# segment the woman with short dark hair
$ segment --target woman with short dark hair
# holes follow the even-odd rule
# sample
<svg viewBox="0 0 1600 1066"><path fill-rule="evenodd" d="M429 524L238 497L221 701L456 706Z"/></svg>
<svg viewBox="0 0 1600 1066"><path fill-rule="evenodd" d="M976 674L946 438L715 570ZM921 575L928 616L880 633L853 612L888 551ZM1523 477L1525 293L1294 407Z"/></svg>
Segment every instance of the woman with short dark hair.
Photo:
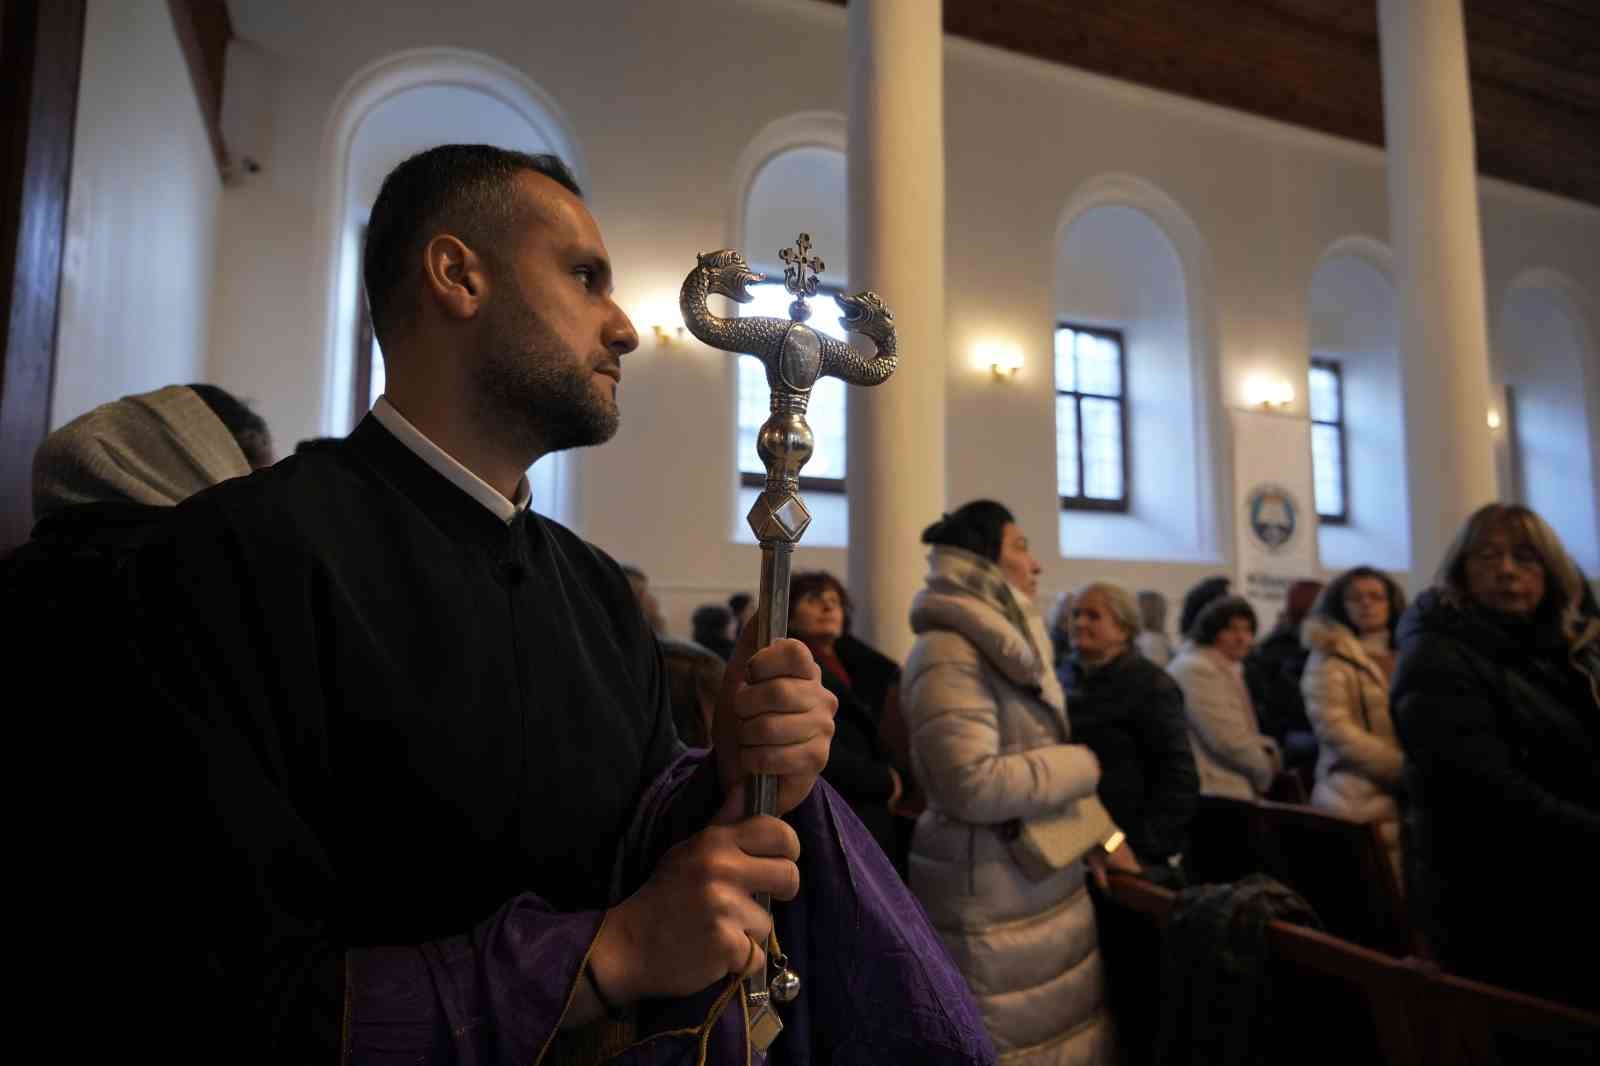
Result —
<svg viewBox="0 0 1600 1066"><path fill-rule="evenodd" d="M1191 744L1199 774L1201 793L1249 799L1265 795L1283 764L1276 741L1261 732L1241 667L1256 634L1256 613L1242 597L1226 596L1213 601L1200 612L1189 628L1191 640L1168 669L1183 691Z"/></svg>
<svg viewBox="0 0 1600 1066"><path fill-rule="evenodd" d="M929 802L917 823L910 858L911 883L980 1003L987 1028L1006 1063L1018 1066L1109 1062L1115 1057L1114 1038L1104 1004L1094 911L1086 887L1086 856L1057 855L1042 866L1013 851L1022 824L1058 816L1096 795L1099 764L1090 749L1071 740L1063 694L1051 666L1050 642L1034 602L1040 568L1010 511L994 501L974 501L925 529L922 540L931 547L926 584L913 601L910 620L917 637L902 678L902 698L910 727L913 765ZM1125 845L1106 860L1137 870Z"/></svg>
<svg viewBox="0 0 1600 1066"><path fill-rule="evenodd" d="M795 573L790 584L788 635L807 643L822 672L822 683L839 701L830 756L822 777L839 791L904 877L910 822L896 816L907 796L906 782L881 734L887 694L897 686L898 666L867 645L847 638L848 616L853 604L843 584L829 572L818 570ZM886 682L877 679L885 669L890 675Z"/></svg>
<svg viewBox="0 0 1600 1066"><path fill-rule="evenodd" d="M1400 621L1398 661L1391 696L1404 756L1406 854L1409 889L1416 916L1441 964L1456 973L1592 1008L1600 1007L1600 985L1592 970L1600 945L1593 877L1583 872L1583 859L1600 853L1600 620L1587 608L1586 583L1557 536L1536 513L1520 505L1490 504L1470 516L1447 551L1434 581Z"/></svg>

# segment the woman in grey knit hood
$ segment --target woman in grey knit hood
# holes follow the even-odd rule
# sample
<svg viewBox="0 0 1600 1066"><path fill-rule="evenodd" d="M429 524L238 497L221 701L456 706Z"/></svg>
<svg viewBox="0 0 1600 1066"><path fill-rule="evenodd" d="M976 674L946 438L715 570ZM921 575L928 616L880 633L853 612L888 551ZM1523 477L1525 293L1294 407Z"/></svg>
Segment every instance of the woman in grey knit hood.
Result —
<svg viewBox="0 0 1600 1066"><path fill-rule="evenodd" d="M910 730L913 768L928 796L928 809L918 818L909 863L911 884L974 992L1004 1063L1063 1066L1115 1061L1115 1042L1104 1000L1104 983L1084 860L1074 860L1046 873L1029 875L1013 856L1011 839L1018 823L1055 814L1096 793L1100 765L1086 746L1072 744L1062 691L1052 669L1048 635L1033 602L1040 568L1008 509L991 501L974 501L926 529L921 540L932 546L927 584L912 601L911 624L918 637L903 672L901 692ZM1124 846L1111 864L1137 868Z"/></svg>

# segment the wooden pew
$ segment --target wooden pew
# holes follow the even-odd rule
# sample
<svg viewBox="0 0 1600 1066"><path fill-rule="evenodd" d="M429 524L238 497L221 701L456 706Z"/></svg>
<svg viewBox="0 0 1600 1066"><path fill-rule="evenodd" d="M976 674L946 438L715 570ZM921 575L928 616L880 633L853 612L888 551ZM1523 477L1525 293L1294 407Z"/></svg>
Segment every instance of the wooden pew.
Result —
<svg viewBox="0 0 1600 1066"><path fill-rule="evenodd" d="M1270 1021L1273 1060L1301 1066L1349 1066L1353 1062L1414 1066L1461 1063L1465 1066L1565 1066L1600 1061L1600 1015L1439 972L1434 964L1415 958L1396 958L1311 929L1274 921L1268 929L1269 977L1274 983L1274 1016ZM1133 876L1112 874L1109 893L1097 899L1109 1000L1121 1036L1126 1063L1150 1063L1160 1002L1161 933L1177 900L1175 893Z"/></svg>
<svg viewBox="0 0 1600 1066"><path fill-rule="evenodd" d="M1307 806L1201 795L1185 855L1185 868L1192 884L1232 882L1252 873L1266 873L1294 889L1313 906L1329 932L1364 946L1398 955L1418 953L1420 944L1410 926L1400 888L1375 825L1352 822Z"/></svg>
<svg viewBox="0 0 1600 1066"><path fill-rule="evenodd" d="M1376 825L1352 822L1310 807L1265 802L1258 805L1259 839L1264 843L1266 871L1309 901L1329 932L1347 941L1398 956L1418 953L1419 940L1412 931L1398 881Z"/></svg>

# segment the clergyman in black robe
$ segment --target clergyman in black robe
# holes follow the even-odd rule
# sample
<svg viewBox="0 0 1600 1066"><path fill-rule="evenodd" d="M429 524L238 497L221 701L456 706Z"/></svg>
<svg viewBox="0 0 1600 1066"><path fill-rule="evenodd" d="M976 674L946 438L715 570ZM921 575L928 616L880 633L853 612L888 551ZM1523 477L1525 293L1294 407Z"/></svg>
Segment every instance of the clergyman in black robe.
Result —
<svg viewBox="0 0 1600 1066"><path fill-rule="evenodd" d="M970 997L925 919L842 802L815 781L827 757L834 705L805 646L789 641L735 655L717 712L711 756L686 754L673 728L660 654L619 567L602 552L529 509L525 470L541 453L603 441L616 429L620 360L638 341L613 298L604 246L570 176L558 161L476 146L445 146L410 159L389 176L373 210L365 262L366 285L389 376L386 396L348 439L192 497L133 562L128 587L137 622L133 651L149 702L166 715L172 822L151 831L188 860L169 950L191 960L173 1039L204 1040L210 1060L474 1063L746 1061L739 977L762 966L771 920L750 894L776 897L781 948L809 980L772 1052L780 1062L988 1062L994 1057ZM776 773L786 819L741 819L746 775ZM208 803L198 812L180 797L203 787Z"/></svg>

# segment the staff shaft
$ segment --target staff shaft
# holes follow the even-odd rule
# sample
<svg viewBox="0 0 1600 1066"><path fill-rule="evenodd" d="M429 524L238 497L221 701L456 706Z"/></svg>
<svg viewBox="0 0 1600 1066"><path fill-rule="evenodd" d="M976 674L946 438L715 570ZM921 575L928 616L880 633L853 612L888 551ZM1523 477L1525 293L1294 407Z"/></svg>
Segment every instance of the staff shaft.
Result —
<svg viewBox="0 0 1600 1066"><path fill-rule="evenodd" d="M793 547L790 543L763 541L762 546L762 561L756 625L756 649L764 648L786 636L789 610L789 592ZM748 780L746 796L746 816L776 815L778 811L778 777L767 774L754 774ZM764 966L758 973L747 978L746 985L750 993L766 993L767 973ZM764 909L770 909L770 896L765 893L756 893L756 902Z"/></svg>

